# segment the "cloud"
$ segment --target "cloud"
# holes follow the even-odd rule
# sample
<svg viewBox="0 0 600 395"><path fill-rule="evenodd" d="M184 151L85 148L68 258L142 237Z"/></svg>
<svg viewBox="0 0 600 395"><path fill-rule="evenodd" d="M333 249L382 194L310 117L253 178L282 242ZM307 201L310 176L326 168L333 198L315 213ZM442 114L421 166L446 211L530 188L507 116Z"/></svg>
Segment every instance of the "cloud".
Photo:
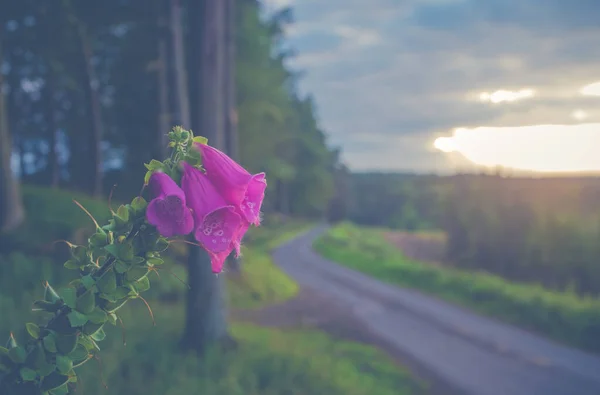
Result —
<svg viewBox="0 0 600 395"><path fill-rule="evenodd" d="M412 168L424 171L450 166L438 152L431 152L431 143L435 138L457 127L512 127L541 124L573 124L581 121L584 112L586 122L600 122L596 109L600 104L600 96L581 95L581 88L600 80L600 54L595 49L600 32L595 16L600 10L600 3L595 0L575 0L568 2L541 0L405 0L399 6L396 0L332 0L326 1L305 0L294 3L297 23L290 31L290 44L299 50L299 56L289 62L292 67L306 71L306 77L301 82L301 90L315 95L322 125L333 143L344 148L344 157L352 168ZM505 100L528 88L536 93L523 100ZM483 92L489 93L489 102L480 100Z"/></svg>

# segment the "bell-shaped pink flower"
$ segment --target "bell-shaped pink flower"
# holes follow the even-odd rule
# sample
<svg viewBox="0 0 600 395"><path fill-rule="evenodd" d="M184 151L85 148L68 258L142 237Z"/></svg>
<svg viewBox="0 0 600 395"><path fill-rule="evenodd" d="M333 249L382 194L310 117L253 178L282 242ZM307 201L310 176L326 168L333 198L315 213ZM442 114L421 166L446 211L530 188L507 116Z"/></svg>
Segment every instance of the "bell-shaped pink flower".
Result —
<svg viewBox="0 0 600 395"><path fill-rule="evenodd" d="M207 249L207 251L211 259L211 265L213 273L220 273L222 270L225 261L234 249L236 252L236 257L240 257L241 242L245 234L248 229L250 224L246 220L242 219L240 226L235 234L232 241L232 245L226 250L222 252L215 253Z"/></svg>
<svg viewBox="0 0 600 395"><path fill-rule="evenodd" d="M185 235L190 233L193 229L194 222L190 211L186 204L186 198L182 189L167 174L160 172L154 172L150 178L149 183L151 189L155 197L149 204L146 211L147 220L151 225L155 226L160 234L165 237L171 237L177 235Z"/></svg>
<svg viewBox="0 0 600 395"><path fill-rule="evenodd" d="M205 174L198 169L184 162L184 173L182 179L182 188L186 195L188 207L192 209L195 226L194 235L196 239L211 256L213 271L220 272L224 260L241 241L240 236L240 230L242 226L242 219L233 206L228 204Z"/></svg>
<svg viewBox="0 0 600 395"><path fill-rule="evenodd" d="M213 147L204 144L196 143L195 145L200 151L202 155L202 164L206 171L206 174L229 205L234 205L249 223L260 226L260 211L264 197L265 190L267 185L265 175L265 173L251 174L245 169L224 153Z"/></svg>

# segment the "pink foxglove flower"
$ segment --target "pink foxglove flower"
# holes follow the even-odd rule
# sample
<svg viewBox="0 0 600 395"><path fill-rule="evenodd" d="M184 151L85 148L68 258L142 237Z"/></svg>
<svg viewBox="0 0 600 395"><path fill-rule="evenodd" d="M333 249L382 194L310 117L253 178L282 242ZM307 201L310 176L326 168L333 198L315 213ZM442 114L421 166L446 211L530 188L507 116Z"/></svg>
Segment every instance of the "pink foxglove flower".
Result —
<svg viewBox="0 0 600 395"><path fill-rule="evenodd" d="M245 169L224 153L211 146L197 143L195 145L200 151L202 155L202 164L206 171L208 177L228 204L234 205L248 222L257 226L260 225L260 212L267 184L266 182L265 173L251 174Z"/></svg>
<svg viewBox="0 0 600 395"><path fill-rule="evenodd" d="M226 202L206 175L198 169L184 162L184 173L182 179L182 188L186 195L188 207L192 210L195 224L194 235L196 239L210 255L213 272L217 273L221 271L224 261L233 249L237 249L243 235L240 231L242 227L242 219L233 206Z"/></svg>
<svg viewBox="0 0 600 395"><path fill-rule="evenodd" d="M171 237L177 235L185 235L190 233L193 229L194 222L190 211L186 204L186 198L182 189L167 174L160 172L154 172L149 181L150 187L155 197L149 204L146 212L147 220L151 225L155 226L160 234L165 237Z"/></svg>

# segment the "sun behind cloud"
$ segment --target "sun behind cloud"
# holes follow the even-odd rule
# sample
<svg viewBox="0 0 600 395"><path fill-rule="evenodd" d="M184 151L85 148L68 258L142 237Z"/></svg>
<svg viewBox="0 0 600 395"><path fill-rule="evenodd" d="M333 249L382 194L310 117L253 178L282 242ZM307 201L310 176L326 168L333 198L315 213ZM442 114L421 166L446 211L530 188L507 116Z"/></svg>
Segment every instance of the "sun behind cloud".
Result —
<svg viewBox="0 0 600 395"><path fill-rule="evenodd" d="M463 128L455 129L451 137L441 137L435 140L434 147L443 152L458 152L470 161L478 165L489 167L501 166L521 170L544 172L600 172L600 122L574 125L539 125L515 127L479 127L471 129Z"/></svg>

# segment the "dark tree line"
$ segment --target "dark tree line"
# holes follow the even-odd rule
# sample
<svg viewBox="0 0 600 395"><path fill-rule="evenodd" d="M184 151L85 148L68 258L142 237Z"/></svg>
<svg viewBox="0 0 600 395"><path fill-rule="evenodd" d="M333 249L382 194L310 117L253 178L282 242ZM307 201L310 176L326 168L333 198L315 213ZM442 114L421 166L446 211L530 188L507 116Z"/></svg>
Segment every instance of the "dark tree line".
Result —
<svg viewBox="0 0 600 395"><path fill-rule="evenodd" d="M571 290L580 294L600 294L600 177L557 177L544 178L522 177L506 177L499 174L459 175L447 177L370 173L352 175L349 179L349 188L352 192L345 195L348 209L345 216L357 223L372 226L382 226L404 230L441 229L447 234L446 259L449 264L468 270L480 270L496 274L513 281L537 283L552 289Z"/></svg>

